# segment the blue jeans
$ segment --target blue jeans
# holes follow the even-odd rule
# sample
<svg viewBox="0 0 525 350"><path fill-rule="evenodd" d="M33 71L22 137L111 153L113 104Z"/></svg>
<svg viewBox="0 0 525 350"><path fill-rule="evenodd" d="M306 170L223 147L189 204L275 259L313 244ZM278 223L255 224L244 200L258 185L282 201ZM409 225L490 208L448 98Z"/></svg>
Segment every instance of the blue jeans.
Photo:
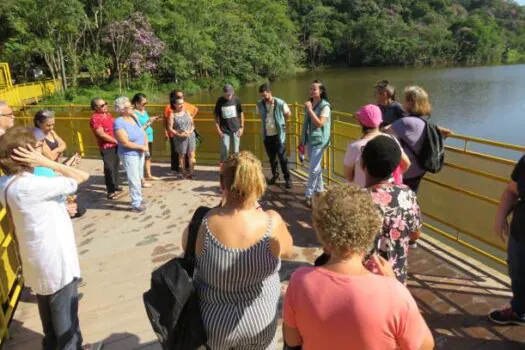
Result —
<svg viewBox="0 0 525 350"><path fill-rule="evenodd" d="M221 147L220 152L221 162L227 161L228 157L230 148L230 144L233 139L233 152L235 153L239 153L240 141L240 137L238 136L238 132L232 133L233 132L224 131L223 136L221 140Z"/></svg>
<svg viewBox="0 0 525 350"><path fill-rule="evenodd" d="M37 295L38 308L43 328L44 336L42 344L44 350L53 350L57 349L64 350L77 350L82 348L82 337L79 324L78 313L78 281L75 279L53 295Z"/></svg>
<svg viewBox="0 0 525 350"><path fill-rule="evenodd" d="M507 259L509 276L511 280L511 286L513 294L513 297L511 301L511 307L517 314L521 315L525 314L525 238L521 237L518 239L511 234L509 235L508 246Z"/></svg>
<svg viewBox="0 0 525 350"><path fill-rule="evenodd" d="M144 153L140 153L140 155L134 154L122 154L121 157L126 173L128 181L132 204L133 207L138 208L141 204L143 199L142 196L142 180L144 176L144 159L145 161Z"/></svg>
<svg viewBox="0 0 525 350"><path fill-rule="evenodd" d="M309 170L307 186L305 194L306 198L310 198L313 196L313 192L320 193L324 191L324 187L322 173L322 169L321 165L324 152L326 148L315 148L311 146L308 146L308 153L310 165Z"/></svg>

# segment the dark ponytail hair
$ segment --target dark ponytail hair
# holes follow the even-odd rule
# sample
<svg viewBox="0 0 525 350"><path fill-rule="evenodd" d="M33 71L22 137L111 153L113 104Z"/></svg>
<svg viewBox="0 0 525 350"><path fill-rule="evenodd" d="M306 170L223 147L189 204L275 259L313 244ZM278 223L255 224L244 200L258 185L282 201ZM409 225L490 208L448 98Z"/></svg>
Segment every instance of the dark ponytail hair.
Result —
<svg viewBox="0 0 525 350"><path fill-rule="evenodd" d="M139 103L144 99L146 99L146 95L142 93L138 93L134 95L131 101L132 104L136 106Z"/></svg>
<svg viewBox="0 0 525 350"><path fill-rule="evenodd" d="M54 118L55 116L54 112L50 110L46 110L42 109L37 112L34 117L34 126L37 128L39 128L41 124L45 122L46 120Z"/></svg>
<svg viewBox="0 0 525 350"><path fill-rule="evenodd" d="M320 92L320 96L322 100L327 100L325 101L329 102L329 99L327 94L327 90L325 86L322 82L322 81L317 79L312 82L314 84L318 84L319 86Z"/></svg>

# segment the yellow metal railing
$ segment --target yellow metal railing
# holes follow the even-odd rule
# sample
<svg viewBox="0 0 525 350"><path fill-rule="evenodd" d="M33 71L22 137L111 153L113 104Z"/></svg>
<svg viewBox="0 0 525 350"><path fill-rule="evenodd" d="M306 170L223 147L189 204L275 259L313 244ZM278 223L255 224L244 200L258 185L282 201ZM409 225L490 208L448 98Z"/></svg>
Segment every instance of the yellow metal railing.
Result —
<svg viewBox="0 0 525 350"><path fill-rule="evenodd" d="M6 102L12 106L20 106L29 103L34 103L40 101L45 96L54 93L60 89L60 81L56 80L46 80L44 81L21 84L5 87L0 89L0 100L8 101Z"/></svg>
<svg viewBox="0 0 525 350"><path fill-rule="evenodd" d="M425 215L425 228L485 256L498 263L505 264L505 245L491 232L492 222L500 196L508 180L518 154L525 151L525 147L461 135L453 135L447 140L445 168L438 174L430 174L425 177L418 195L422 209ZM57 131L70 146L69 149L80 152L88 157L98 157L98 148L88 123L91 112L87 105L77 105L29 106L21 106L23 111L17 117L18 122L32 126L32 116L37 108L50 108L57 112ZM361 128L353 122L353 114L334 111L332 115L332 133L331 144L323 159L323 174L328 183L339 183L344 181L344 171L342 161L348 144L361 136ZM213 104L198 105L200 111L196 119L196 127L203 136L204 141L198 151L198 159L200 163L217 163L219 159L218 150L219 140L215 130L213 115ZM297 173L306 174L308 163L301 164L296 150L300 142L304 113L302 105L295 103L290 105L292 112L287 124L287 147L289 155L296 161L291 163ZM262 159L266 159L260 129L260 122L255 113L255 105L248 104L244 106L245 116L245 135L241 142L241 148L249 150ZM156 160L168 160L170 155L169 144L164 140L163 122L158 122L153 126L155 131L154 152ZM148 105L150 115L162 114L164 105ZM490 148L490 151L478 152L480 147ZM497 156L503 152L509 152L507 157Z"/></svg>

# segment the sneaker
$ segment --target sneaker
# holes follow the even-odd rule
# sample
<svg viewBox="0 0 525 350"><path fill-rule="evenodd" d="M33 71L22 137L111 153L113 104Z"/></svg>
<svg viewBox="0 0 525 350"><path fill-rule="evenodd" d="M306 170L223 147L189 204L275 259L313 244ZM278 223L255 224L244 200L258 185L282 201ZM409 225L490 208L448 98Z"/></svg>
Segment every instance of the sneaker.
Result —
<svg viewBox="0 0 525 350"><path fill-rule="evenodd" d="M502 309L493 311L488 314L488 318L493 322L502 325L516 325L525 326L525 314L519 315L510 307Z"/></svg>
<svg viewBox="0 0 525 350"><path fill-rule="evenodd" d="M416 249L418 246L417 242L415 241L409 241L409 247L412 249Z"/></svg>
<svg viewBox="0 0 525 350"><path fill-rule="evenodd" d="M276 182L279 177L278 175L274 175L269 179L267 180L267 184L270 185L275 185Z"/></svg>
<svg viewBox="0 0 525 350"><path fill-rule="evenodd" d="M141 205L137 207L133 207L132 210L133 212L140 213L145 212L147 210L146 205L142 204Z"/></svg>
<svg viewBox="0 0 525 350"><path fill-rule="evenodd" d="M290 189L292 189L293 185L292 187L292 181L290 179L286 179L288 180L285 180L285 188Z"/></svg>

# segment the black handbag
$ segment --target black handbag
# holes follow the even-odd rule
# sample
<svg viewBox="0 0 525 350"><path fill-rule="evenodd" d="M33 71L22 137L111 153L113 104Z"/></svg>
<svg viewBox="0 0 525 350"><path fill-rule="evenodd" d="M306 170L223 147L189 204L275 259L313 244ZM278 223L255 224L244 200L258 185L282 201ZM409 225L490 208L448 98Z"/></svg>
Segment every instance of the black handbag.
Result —
<svg viewBox="0 0 525 350"><path fill-rule="evenodd" d="M197 236L201 222L210 208L206 207L199 207L195 212L190 223L186 251L183 258L175 258L167 262L153 272L151 278L151 288L143 295L146 311L149 319L163 349L168 350L187 350L196 349L206 344L207 338L201 317L198 296L193 283L193 274L195 266L195 247Z"/></svg>

